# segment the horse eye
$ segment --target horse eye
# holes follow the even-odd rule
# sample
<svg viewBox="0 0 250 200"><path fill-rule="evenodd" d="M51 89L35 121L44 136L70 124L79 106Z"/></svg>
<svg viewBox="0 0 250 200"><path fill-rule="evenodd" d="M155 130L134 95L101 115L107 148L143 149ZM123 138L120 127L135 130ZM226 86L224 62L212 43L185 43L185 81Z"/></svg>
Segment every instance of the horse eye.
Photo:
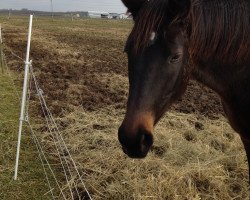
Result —
<svg viewBox="0 0 250 200"><path fill-rule="evenodd" d="M171 65L172 64L179 62L181 58L181 54L176 54L174 55L169 57L168 61Z"/></svg>

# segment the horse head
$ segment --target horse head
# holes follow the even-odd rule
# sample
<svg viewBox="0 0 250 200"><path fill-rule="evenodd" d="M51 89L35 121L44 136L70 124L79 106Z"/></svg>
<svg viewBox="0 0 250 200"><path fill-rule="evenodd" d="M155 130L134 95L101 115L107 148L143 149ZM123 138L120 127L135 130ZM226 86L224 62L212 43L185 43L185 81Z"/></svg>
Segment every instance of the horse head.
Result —
<svg viewBox="0 0 250 200"><path fill-rule="evenodd" d="M153 128L172 103L182 94L186 87L188 78L188 73L187 64L188 60L187 43L188 42L186 30L185 18L188 14L190 6L190 1L186 0L150 0L122 0L125 5L132 14L134 21L134 27L127 41L125 48L128 58L129 84L129 95L127 103L127 109L125 117L118 131L118 137L125 153L132 158L142 158L146 156L153 143Z"/></svg>

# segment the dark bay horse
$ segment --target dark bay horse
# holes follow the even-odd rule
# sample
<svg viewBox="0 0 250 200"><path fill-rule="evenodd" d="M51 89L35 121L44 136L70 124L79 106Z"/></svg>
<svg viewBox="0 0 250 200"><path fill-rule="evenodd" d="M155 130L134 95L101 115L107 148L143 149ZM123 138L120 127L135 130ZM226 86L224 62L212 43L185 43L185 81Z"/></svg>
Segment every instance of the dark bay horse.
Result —
<svg viewBox="0 0 250 200"><path fill-rule="evenodd" d="M126 115L118 133L119 140L125 153L132 158L142 158L146 156L153 143L153 128L172 103L176 101L185 91L189 79L193 78L209 87L219 94L223 103L224 109L231 125L240 135L245 148L248 160L250 163L250 0L123 0L124 4L132 14L134 21L134 26L126 44L125 51L128 56L129 84L129 94Z"/></svg>

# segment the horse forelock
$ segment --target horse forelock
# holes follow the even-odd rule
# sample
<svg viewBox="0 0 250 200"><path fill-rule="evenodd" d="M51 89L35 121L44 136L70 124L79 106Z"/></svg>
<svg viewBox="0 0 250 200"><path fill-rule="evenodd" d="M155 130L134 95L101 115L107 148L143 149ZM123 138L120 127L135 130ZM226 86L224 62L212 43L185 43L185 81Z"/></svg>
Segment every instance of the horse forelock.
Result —
<svg viewBox="0 0 250 200"><path fill-rule="evenodd" d="M128 39L133 45L133 53L137 53L141 51L147 46L149 45L151 36L152 37L152 32L158 32L162 25L163 25L163 21L166 15L167 6L168 4L168 0L153 0L149 1L146 1L144 5L134 19L135 23L131 33Z"/></svg>

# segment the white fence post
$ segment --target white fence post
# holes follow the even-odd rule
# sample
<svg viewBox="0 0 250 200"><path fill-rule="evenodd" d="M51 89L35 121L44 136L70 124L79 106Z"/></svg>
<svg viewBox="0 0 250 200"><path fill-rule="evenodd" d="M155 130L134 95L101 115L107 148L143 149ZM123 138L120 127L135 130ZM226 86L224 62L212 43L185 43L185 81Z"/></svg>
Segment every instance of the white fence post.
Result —
<svg viewBox="0 0 250 200"><path fill-rule="evenodd" d="M8 16L8 20L9 20L11 16L11 12L9 8Z"/></svg>
<svg viewBox="0 0 250 200"><path fill-rule="evenodd" d="M2 28L0 23L0 43L2 44L3 43L2 38Z"/></svg>
<svg viewBox="0 0 250 200"><path fill-rule="evenodd" d="M30 53L30 45L31 41L32 27L33 15L30 15L29 27L28 36L27 50L26 54L25 69L24 79L23 88L22 100L20 117L18 139L17 147L16 162L15 169L14 180L17 180L18 169L19 163L20 149L21 143L21 139L23 123L25 120L25 112L27 92L29 74L29 70L30 66L31 63L29 59Z"/></svg>
<svg viewBox="0 0 250 200"><path fill-rule="evenodd" d="M4 67L3 56L3 52L2 47L3 49L2 43L3 45L2 34L2 28L0 23L0 62L1 72L4 73Z"/></svg>

